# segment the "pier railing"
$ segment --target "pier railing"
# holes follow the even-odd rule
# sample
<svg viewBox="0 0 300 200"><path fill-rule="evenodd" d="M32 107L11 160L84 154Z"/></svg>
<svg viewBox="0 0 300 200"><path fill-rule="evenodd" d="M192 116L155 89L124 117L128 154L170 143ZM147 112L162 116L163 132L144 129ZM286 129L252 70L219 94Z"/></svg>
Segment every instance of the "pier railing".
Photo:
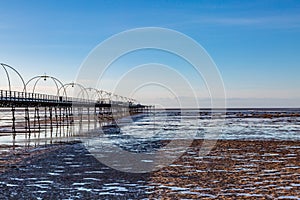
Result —
<svg viewBox="0 0 300 200"><path fill-rule="evenodd" d="M130 102L113 101L109 99L102 99L92 100L80 98L69 97L54 95L36 93L20 92L16 91L0 90L0 100L5 102L8 103L20 102L49 103L66 103L70 104L71 103L92 104L98 103L105 104L122 104L126 103L129 104Z"/></svg>

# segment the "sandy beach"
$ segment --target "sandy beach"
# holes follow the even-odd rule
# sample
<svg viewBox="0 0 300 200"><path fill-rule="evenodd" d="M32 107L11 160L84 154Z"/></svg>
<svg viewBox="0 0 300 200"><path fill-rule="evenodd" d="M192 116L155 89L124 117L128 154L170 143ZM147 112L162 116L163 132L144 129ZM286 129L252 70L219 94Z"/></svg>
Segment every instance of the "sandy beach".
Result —
<svg viewBox="0 0 300 200"><path fill-rule="evenodd" d="M12 165L7 165L0 176L1 199L92 199L184 199L275 199L300 199L300 141L252 141L230 140L219 140L210 154L203 157L197 155L203 140L195 140L186 153L171 165L151 173L139 174L125 173L110 168L102 164L89 153L81 143L63 144L36 151L29 151Z"/></svg>

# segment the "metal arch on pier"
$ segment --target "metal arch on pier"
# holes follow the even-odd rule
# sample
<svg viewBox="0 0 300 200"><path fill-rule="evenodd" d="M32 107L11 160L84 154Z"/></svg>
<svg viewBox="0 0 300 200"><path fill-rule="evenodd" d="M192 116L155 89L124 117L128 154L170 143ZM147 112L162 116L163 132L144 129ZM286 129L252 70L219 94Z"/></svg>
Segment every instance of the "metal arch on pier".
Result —
<svg viewBox="0 0 300 200"><path fill-rule="evenodd" d="M24 80L20 73L14 68L12 66L2 63L0 63L0 64L3 68L6 74L9 86L9 91L13 91L11 89L11 81L9 75L9 74L6 68L8 68L14 71L18 76L21 80L23 84L23 91L26 92L26 85Z"/></svg>
<svg viewBox="0 0 300 200"><path fill-rule="evenodd" d="M118 102L120 100L120 96L116 94L112 94L112 102L114 100Z"/></svg>
<svg viewBox="0 0 300 200"><path fill-rule="evenodd" d="M102 91L95 88L89 87L85 89L89 91L94 91L98 97L99 98L95 100L99 100L99 102L102 98ZM92 97L90 96L89 96L90 98Z"/></svg>
<svg viewBox="0 0 300 200"><path fill-rule="evenodd" d="M136 103L136 100L132 98L130 98L129 97L130 103Z"/></svg>
<svg viewBox="0 0 300 200"><path fill-rule="evenodd" d="M124 96L122 97L123 99L123 101L129 103L130 101L128 100L130 99Z"/></svg>
<svg viewBox="0 0 300 200"><path fill-rule="evenodd" d="M120 95L116 95L116 93L114 96L116 101L118 102L129 103L129 102L128 100L127 102L128 98Z"/></svg>
<svg viewBox="0 0 300 200"><path fill-rule="evenodd" d="M103 95L103 99L105 100L108 99L108 101L111 101L111 98L113 94L110 92L106 92L108 91L101 90Z"/></svg>
<svg viewBox="0 0 300 200"><path fill-rule="evenodd" d="M60 96L60 89L57 83L59 83L62 87L63 85L63 83L58 79L52 76L46 75L38 75L40 76L36 76L32 78L25 84L25 88L27 88L28 84L32 81L36 79L36 80L33 87L32 93L35 93L35 90L36 86L41 79L45 79L43 80L46 81L48 77L49 78L55 83L57 90L57 96ZM65 88L63 92L65 96L67 99L67 94L65 90Z"/></svg>
<svg viewBox="0 0 300 200"><path fill-rule="evenodd" d="M129 98L128 98L124 96L122 96L122 101L129 103L130 103L130 102Z"/></svg>
<svg viewBox="0 0 300 200"><path fill-rule="evenodd" d="M123 96L119 95L119 100L123 102L126 102L126 101ZM124 100L125 100L125 101Z"/></svg>
<svg viewBox="0 0 300 200"><path fill-rule="evenodd" d="M65 91L67 91L67 89L70 85L73 89L75 86L78 86L80 89L81 90L79 94L82 92L83 94L83 98L81 99L85 99L84 93L88 96L87 97L86 99L89 100L89 95L86 88L82 85L78 83L72 82L71 83L67 83L62 85L62 88L58 89L60 90L60 89L64 88Z"/></svg>

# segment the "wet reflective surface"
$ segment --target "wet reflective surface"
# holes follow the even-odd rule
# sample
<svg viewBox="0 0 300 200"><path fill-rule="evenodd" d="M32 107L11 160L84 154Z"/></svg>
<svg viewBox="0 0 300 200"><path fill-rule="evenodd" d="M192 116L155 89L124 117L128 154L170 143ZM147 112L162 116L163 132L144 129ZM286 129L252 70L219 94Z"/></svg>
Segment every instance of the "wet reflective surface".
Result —
<svg viewBox="0 0 300 200"><path fill-rule="evenodd" d="M2 189L0 193L1 199L21 198L25 199L32 198L37 199L41 198L78 199L86 198L99 199L120 199L169 198L173 199L184 198L196 199L233 198L241 198L252 197L256 199L271 198L281 199L285 198L294 199L300 198L300 142L268 141L219 141L209 155L199 157L198 153L202 140L196 140L183 156L171 165L155 172L140 174L120 172L104 165L94 158L85 148L82 144L64 145L47 153L28 158L11 169L1 174L0 185Z"/></svg>
<svg viewBox="0 0 300 200"><path fill-rule="evenodd" d="M77 126L69 127L68 132L63 129L51 138L46 130L40 133L40 137L33 137L29 140L23 135L17 136L14 146L10 135L1 136L2 146L0 165L5 167L0 177L1 199L93 199L158 199L163 198L180 199L240 199L246 198L259 199L300 199L300 119L298 110L233 110L227 113L226 120L222 121L222 116L218 118L212 118L210 112L201 112L195 110L175 111L157 111L155 115L141 116L134 119L127 118L117 121L120 132L105 134L101 131L85 132L81 135L75 134ZM175 161L159 169L148 173L126 173L115 169L122 167L130 171L137 165L125 156L130 165L124 165L123 161L109 153L121 156L125 155L123 151L147 156L141 157L140 162L147 166L157 164L152 156L163 148L164 153L154 158L165 160L173 157ZM213 133L217 142L209 154L200 157L199 153L204 137ZM108 166L94 157L91 153L95 148L99 155L110 160L113 166ZM56 145L61 141L84 141L79 143ZM82 130L88 130L92 127L83 123ZM175 142L176 146L167 146L171 142ZM193 141L188 145L183 145L188 140ZM9 164L12 159L17 161Z"/></svg>
<svg viewBox="0 0 300 200"><path fill-rule="evenodd" d="M85 197L102 198L126 197L131 198L143 197L145 194L145 190L149 176L148 174L134 174L122 173L112 169L100 163L87 152L82 144L74 144L72 145L67 145L46 155L41 155L33 159L27 159L15 169L1 175L0 184L2 189L0 193L1 199L20 198L24 199L44 197L45 198L53 198L57 199L68 198L77 199Z"/></svg>

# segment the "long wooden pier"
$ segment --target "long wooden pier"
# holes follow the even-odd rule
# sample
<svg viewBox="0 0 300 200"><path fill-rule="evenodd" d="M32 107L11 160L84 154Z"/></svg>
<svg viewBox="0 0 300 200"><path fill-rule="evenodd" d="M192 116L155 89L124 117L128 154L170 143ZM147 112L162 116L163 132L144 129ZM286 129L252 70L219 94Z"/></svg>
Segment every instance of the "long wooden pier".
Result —
<svg viewBox="0 0 300 200"><path fill-rule="evenodd" d="M18 72L10 66L0 63L5 70L8 77L7 68L11 69L18 74L24 85L23 91L12 91L10 80L8 76L9 90L0 90L0 106L1 112L4 116L6 114L12 117L6 118L6 125L1 126L7 128L4 130L0 130L0 132L12 133L14 139L18 133L23 133L30 138L32 133L40 132L41 130L48 129L52 130L64 127L70 127L77 123L79 127L86 123L89 128L92 124L94 128L100 127L102 123L109 123L120 118L141 113L149 113L153 107L136 103L134 99L119 96L93 88L85 88L81 85L78 84L84 92L93 90L98 95L94 95L93 98L89 97L83 98L75 98L67 95L64 88L73 84L73 87L76 83L61 84L63 83L54 77L44 75L42 76L37 76L31 79L26 83ZM58 88L57 95L35 93L34 90L39 79L47 79L48 78L55 80L62 86ZM37 79L34 86L33 92L27 92L27 84L34 79ZM59 91L63 89L64 93ZM100 95L102 94L110 94L108 95Z"/></svg>

